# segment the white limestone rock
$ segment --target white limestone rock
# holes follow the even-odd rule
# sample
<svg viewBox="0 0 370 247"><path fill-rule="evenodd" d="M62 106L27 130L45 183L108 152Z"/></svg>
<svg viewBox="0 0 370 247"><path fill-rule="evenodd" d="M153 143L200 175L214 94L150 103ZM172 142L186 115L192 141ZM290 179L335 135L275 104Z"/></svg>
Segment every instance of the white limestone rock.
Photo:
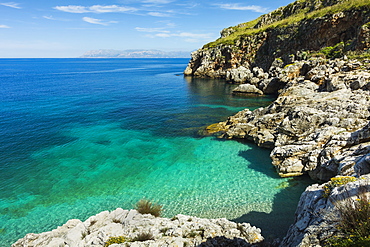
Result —
<svg viewBox="0 0 370 247"><path fill-rule="evenodd" d="M89 218L84 222L74 219L69 221L62 226L49 232L38 234L30 233L12 245L12 247L29 246L40 247L45 246L65 246L84 247L89 246L93 247L102 246L112 237L124 236L128 241L123 244L114 244L110 246L152 247L173 246L222 246L222 243L235 244L239 246L251 246L251 244L263 241L261 230L246 223L236 223L223 219L204 219L180 214L171 219L165 218L157 218L148 214L143 215L134 210L124 210L119 208L111 212L105 211ZM135 239L141 234L147 233L152 237L148 240L144 241L136 241Z"/></svg>
<svg viewBox="0 0 370 247"><path fill-rule="evenodd" d="M256 95L263 95L263 92L255 86L250 84L241 84L233 90L233 94L239 94Z"/></svg>
<svg viewBox="0 0 370 247"><path fill-rule="evenodd" d="M286 236L281 243L279 247L308 247L317 246L315 247L327 246L326 241L337 234L339 230L336 228L339 218L338 209L334 205L337 203L341 203L345 200L350 200L355 201L362 194L369 197L370 195L370 175L364 175L355 181L338 187L333 188L329 195L325 198L324 193L324 188L327 183L320 185L316 184L309 186L301 196L295 215L295 222L290 227Z"/></svg>

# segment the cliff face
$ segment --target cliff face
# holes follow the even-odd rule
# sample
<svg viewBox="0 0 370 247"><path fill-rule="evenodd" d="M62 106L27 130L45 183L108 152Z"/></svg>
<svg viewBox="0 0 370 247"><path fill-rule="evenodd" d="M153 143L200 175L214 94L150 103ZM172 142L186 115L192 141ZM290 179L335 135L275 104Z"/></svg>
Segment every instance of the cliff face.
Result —
<svg viewBox="0 0 370 247"><path fill-rule="evenodd" d="M192 53L192 57L184 73L192 76L218 78L225 78L228 70L242 66L246 68L259 67L265 70L269 69L273 61L277 58L282 58L285 64L289 64L293 58L306 58L307 53L318 51L325 47L331 47L343 42L345 51L362 51L370 48L370 31L369 27L370 17L370 8L368 4L354 4L358 1L332 0L309 0L305 1L299 1L265 15L255 21L224 29L221 33L221 38Z"/></svg>

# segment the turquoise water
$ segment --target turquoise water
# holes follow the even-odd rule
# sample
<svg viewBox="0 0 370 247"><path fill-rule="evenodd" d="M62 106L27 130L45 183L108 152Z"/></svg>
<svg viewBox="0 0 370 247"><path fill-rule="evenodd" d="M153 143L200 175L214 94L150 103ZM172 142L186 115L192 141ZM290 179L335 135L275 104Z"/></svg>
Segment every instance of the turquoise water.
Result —
<svg viewBox="0 0 370 247"><path fill-rule="evenodd" d="M150 199L164 206L164 216L171 217L178 213L206 217L224 217L238 221L248 221L263 228L263 234L283 235L291 221L299 196L309 181L279 178L271 166L269 151L247 143L198 136L198 131L206 125L225 120L229 116L247 107L251 109L267 105L272 98L243 98L231 96L232 86L221 81L183 78L182 74L188 59L0 59L0 174L0 246L8 246L26 233L48 231L72 218L84 219L103 210L112 210L118 207L131 209L140 198Z"/></svg>

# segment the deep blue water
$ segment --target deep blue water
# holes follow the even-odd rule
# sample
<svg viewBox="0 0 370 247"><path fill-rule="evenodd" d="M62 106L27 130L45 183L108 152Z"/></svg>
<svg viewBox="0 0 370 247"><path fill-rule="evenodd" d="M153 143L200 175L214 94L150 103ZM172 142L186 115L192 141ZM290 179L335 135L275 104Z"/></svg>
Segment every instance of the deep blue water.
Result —
<svg viewBox="0 0 370 247"><path fill-rule="evenodd" d="M248 221L263 228L263 234L283 235L292 218L300 194L308 182L279 178L272 167L268 151L250 144L199 136L198 131L206 125L225 120L229 116L245 108L254 109L268 104L272 99L267 97L251 98L233 97L230 92L235 86L216 80L183 78L182 73L186 66L188 59L0 59L0 246L8 246L26 233L48 231L72 218L84 219L103 210L112 210L118 207L129 209L141 198L151 199L163 205L166 218L181 213L204 217L223 217L239 221Z"/></svg>

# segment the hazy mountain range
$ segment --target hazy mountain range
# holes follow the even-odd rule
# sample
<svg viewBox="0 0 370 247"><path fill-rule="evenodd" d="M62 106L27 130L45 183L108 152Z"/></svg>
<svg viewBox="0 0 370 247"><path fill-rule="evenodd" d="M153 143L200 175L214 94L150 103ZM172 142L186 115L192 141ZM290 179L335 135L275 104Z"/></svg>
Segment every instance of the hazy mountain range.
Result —
<svg viewBox="0 0 370 247"><path fill-rule="evenodd" d="M174 51L168 52L157 50L120 50L104 49L100 49L98 50L94 50L88 51L81 56L81 58L190 58L190 51Z"/></svg>

